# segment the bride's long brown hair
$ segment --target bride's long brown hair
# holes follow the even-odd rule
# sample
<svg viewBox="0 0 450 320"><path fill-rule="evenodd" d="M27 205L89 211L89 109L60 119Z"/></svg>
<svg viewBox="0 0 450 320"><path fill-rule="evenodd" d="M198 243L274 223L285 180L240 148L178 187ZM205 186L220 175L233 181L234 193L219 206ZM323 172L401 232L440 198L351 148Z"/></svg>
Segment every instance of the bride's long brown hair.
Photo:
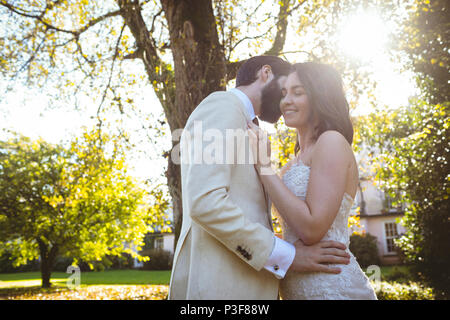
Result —
<svg viewBox="0 0 450 320"><path fill-rule="evenodd" d="M341 133L351 146L353 139L353 126L350 118L349 109L349 105L346 99L343 87L341 75L331 66L324 64L311 62L293 64L291 72L295 72L304 87L313 116L317 118L319 122L314 131L314 138L316 141L322 133L328 130L335 130ZM297 139L295 147L295 155L300 149L297 133Z"/></svg>

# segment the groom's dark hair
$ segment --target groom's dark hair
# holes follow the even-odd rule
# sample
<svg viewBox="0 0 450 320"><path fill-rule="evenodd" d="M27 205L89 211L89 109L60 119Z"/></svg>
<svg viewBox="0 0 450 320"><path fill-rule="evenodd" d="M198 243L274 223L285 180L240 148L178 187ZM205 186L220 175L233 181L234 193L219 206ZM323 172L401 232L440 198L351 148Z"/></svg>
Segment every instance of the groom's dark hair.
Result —
<svg viewBox="0 0 450 320"><path fill-rule="evenodd" d="M291 69L291 64L288 62L280 58L275 56L256 56L251 58L244 62L237 72L236 81L236 87L249 85L257 80L257 72L265 65L270 65L272 69L272 72L276 78L277 77L283 75L288 75Z"/></svg>

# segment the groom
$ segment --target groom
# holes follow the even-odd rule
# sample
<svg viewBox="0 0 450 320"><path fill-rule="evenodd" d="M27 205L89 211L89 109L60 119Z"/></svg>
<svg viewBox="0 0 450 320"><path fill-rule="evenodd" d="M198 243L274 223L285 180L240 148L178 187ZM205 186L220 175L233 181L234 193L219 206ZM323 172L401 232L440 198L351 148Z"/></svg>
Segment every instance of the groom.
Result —
<svg viewBox="0 0 450 320"><path fill-rule="evenodd" d="M279 104L281 97L281 85L290 71L290 64L277 57L269 56L257 56L246 61L239 70L236 79L236 88L226 92L215 92L206 97L191 114L183 131L181 149L181 158L190 160L181 162L183 214L183 222L180 236L175 253L169 291L169 299L277 299L279 279L284 277L288 269L300 272L317 272L340 273L339 269L328 266L327 263L346 264L349 260L343 244L331 241L322 242L306 247L301 241L291 244L274 236L270 211L271 206L254 166L250 161L238 161L244 158L248 160L250 151L244 142L235 144L233 136L233 154L229 157L230 132L247 132L247 121L258 122L257 115L262 120L274 123L280 118ZM226 141L222 144L227 146L225 158L234 161L199 161L198 152L210 150L210 145L204 146L206 132L220 134ZM216 160L222 153L215 150Z"/></svg>

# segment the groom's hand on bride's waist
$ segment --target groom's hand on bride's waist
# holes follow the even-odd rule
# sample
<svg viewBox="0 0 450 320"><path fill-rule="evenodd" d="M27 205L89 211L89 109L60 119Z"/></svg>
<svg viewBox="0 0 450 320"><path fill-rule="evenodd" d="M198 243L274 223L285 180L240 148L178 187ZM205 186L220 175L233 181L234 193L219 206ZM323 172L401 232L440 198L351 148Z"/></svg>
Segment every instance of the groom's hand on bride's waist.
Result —
<svg viewBox="0 0 450 320"><path fill-rule="evenodd" d="M349 264L350 260L350 256L346 250L346 246L340 242L332 241L323 241L307 247L300 239L294 243L296 251L295 257L290 269L291 270L299 272L321 272L339 274L342 270L337 266L329 266L329 264Z"/></svg>

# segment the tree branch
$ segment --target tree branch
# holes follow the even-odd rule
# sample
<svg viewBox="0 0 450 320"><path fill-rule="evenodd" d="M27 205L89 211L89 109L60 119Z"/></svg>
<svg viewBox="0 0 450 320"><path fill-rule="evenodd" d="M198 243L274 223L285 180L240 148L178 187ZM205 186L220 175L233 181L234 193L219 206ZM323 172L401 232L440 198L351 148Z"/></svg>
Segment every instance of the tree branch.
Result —
<svg viewBox="0 0 450 320"><path fill-rule="evenodd" d="M280 4L280 10L278 15L278 19L276 25L277 30L276 34L275 39L271 48L264 53L264 55L273 55L277 56L281 55L285 42L288 22L288 18L291 13L305 3L305 0L301 1L295 6L291 8L291 0L283 0L279 2ZM246 60L231 62L227 63L227 81L235 78L237 74L237 71L239 68ZM244 40L248 39L248 37L240 40L238 44Z"/></svg>
<svg viewBox="0 0 450 320"><path fill-rule="evenodd" d="M118 2L122 16L136 41L137 47L137 52L142 51L142 59L146 68L147 72L153 80L160 81L158 74L155 71L155 67L161 65L161 62L154 45L154 41L151 37L141 13L139 4L132 0L118 0Z"/></svg>
<svg viewBox="0 0 450 320"><path fill-rule="evenodd" d="M137 50L125 58L130 59L136 57L140 57L142 60L146 69L146 72L151 82L155 82L159 83L163 86L164 90L155 91L155 92L163 106L173 104L172 96L169 91L173 90L173 82L171 78L171 71L166 69L166 65L160 58L155 44L156 42L149 31L143 18L141 10L142 6L139 1L129 0L117 0L118 3L121 10L121 14L124 19L127 26L131 32L136 42Z"/></svg>
<svg viewBox="0 0 450 320"><path fill-rule="evenodd" d="M99 130L101 129L102 121L100 115L102 106L105 100L108 88L109 90L110 88L115 62L117 58L119 47L120 41L122 37L126 24L124 23L121 29L121 31L117 40L114 54L109 77L108 82L105 88L102 98L101 102L97 110L97 118L99 122L98 124Z"/></svg>
<svg viewBox="0 0 450 320"><path fill-rule="evenodd" d="M130 59L143 58L143 50L142 48L138 48L138 49L131 53L127 55L126 55L122 58L123 60Z"/></svg>
<svg viewBox="0 0 450 320"><path fill-rule="evenodd" d="M118 16L121 15L121 11L120 9L115 11L110 12L98 17L91 20L84 26L76 31L75 32L79 35L84 32L91 27L104 20L110 17Z"/></svg>
<svg viewBox="0 0 450 320"><path fill-rule="evenodd" d="M288 22L288 17L290 13L289 9L291 5L291 0L281 0L279 2L280 6L280 10L278 15L278 19L276 24L277 30L276 36L272 46L269 50L265 52L265 55L278 55L282 50L284 46L286 37L286 33Z"/></svg>
<svg viewBox="0 0 450 320"><path fill-rule="evenodd" d="M22 16L35 19L42 23L45 26L49 29L55 30L61 32L76 35L76 32L71 30L62 29L54 26L43 20L43 15L45 14L45 10L39 15L33 15L25 12L13 6L6 2L1 2L0 5L1 5L7 8L11 11Z"/></svg>
<svg viewBox="0 0 450 320"><path fill-rule="evenodd" d="M310 56L310 58L311 56L313 61L318 61L319 59L312 51L310 52L302 50L297 50L293 51L284 51L279 53L280 56L285 56L285 54L300 53L304 53ZM286 57L285 60L287 60Z"/></svg>
<svg viewBox="0 0 450 320"><path fill-rule="evenodd" d="M247 59L243 60L242 60L234 62L228 62L226 66L226 72L227 78L226 80L227 82L235 78L236 78L238 69L240 68L243 63L247 61Z"/></svg>
<svg viewBox="0 0 450 320"><path fill-rule="evenodd" d="M117 16L121 14L121 9L114 11L110 12L89 21L86 25L81 28L77 30L71 30L59 28L52 25L44 20L44 16L48 9L52 9L60 1L56 1L56 2L49 5L38 15L34 15L26 12L6 2L1 2L0 5L1 5L7 8L11 11L19 15L29 18L35 19L42 23L48 29L49 29L65 33L71 34L77 37L91 27L104 20L110 17Z"/></svg>
<svg viewBox="0 0 450 320"><path fill-rule="evenodd" d="M35 59L38 52L42 46L45 42L46 39L45 36L42 39L42 40L38 45L33 51L34 51L32 55L30 57L19 69L13 77L15 77L21 72ZM46 34L47 30L47 28L45 31Z"/></svg>

